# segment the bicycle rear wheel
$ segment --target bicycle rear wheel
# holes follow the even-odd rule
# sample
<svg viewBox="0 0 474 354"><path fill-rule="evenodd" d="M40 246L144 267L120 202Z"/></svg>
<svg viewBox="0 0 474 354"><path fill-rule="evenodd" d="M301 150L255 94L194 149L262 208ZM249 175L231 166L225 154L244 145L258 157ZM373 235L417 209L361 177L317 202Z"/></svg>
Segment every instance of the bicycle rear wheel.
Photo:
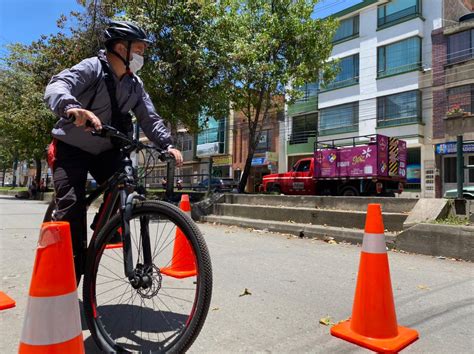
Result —
<svg viewBox="0 0 474 354"><path fill-rule="evenodd" d="M212 274L210 258L206 244L199 230L190 218L173 205L167 203L154 201L145 201L134 206L130 223L131 247L135 271L143 266L142 228L144 219L149 231L153 268L151 286L145 289L141 288L135 289L124 274L123 248L106 248L107 243L120 231L121 220L119 215L114 216L103 228L94 243L89 246L83 291L84 310L90 331L100 349L106 352L184 352L194 341L203 326L210 304L212 288ZM175 278L167 270L179 267L183 263L181 257L187 255L195 268L185 278ZM189 246L183 253L175 239L178 227L186 239Z"/></svg>

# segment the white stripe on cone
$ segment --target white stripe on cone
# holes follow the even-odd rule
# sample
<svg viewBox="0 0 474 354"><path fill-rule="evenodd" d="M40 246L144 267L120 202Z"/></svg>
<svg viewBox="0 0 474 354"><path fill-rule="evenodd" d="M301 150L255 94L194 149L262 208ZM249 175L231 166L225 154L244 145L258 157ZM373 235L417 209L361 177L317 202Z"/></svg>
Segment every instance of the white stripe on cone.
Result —
<svg viewBox="0 0 474 354"><path fill-rule="evenodd" d="M73 339L82 333L82 329L80 319L80 315L77 290L65 295L48 297L29 297L26 311L27 315L25 318L20 342L31 345L48 345L61 343Z"/></svg>
<svg viewBox="0 0 474 354"><path fill-rule="evenodd" d="M377 254L381 254L386 253L386 249L385 236L384 234L377 234L365 233L363 238L362 251L368 253Z"/></svg>

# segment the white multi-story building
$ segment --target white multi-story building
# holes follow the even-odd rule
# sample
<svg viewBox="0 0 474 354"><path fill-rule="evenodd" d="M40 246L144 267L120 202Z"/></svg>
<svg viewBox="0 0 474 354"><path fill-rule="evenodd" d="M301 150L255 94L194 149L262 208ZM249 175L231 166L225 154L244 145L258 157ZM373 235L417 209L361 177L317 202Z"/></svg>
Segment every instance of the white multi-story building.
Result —
<svg viewBox="0 0 474 354"><path fill-rule="evenodd" d="M339 18L340 25L335 37L331 59L339 59L340 72L332 83L320 83L319 90L311 89L315 87L308 84L306 97L289 107L284 129L288 132L285 147L287 159L284 168L290 166L298 158L309 155L313 152L315 139L319 141L374 134L380 134L397 137L408 142L408 190L420 197L434 197L434 187L431 179L423 179L424 171L434 167L434 152L432 142L432 110L433 104L431 88L432 82L431 74L432 62L431 34L434 29L441 27L442 9L442 0L366 0L333 15Z"/></svg>

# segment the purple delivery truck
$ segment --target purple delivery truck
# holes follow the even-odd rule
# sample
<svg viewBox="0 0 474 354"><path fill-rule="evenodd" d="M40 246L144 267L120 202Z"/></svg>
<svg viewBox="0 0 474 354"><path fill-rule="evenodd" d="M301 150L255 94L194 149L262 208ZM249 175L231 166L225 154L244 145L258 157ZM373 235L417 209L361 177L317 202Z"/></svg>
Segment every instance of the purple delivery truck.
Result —
<svg viewBox="0 0 474 354"><path fill-rule="evenodd" d="M356 196L360 195L375 196L392 196L401 192L406 181L406 171L407 149L405 141L377 134L366 136L320 141L315 144L314 157L302 159L296 162L291 171L284 173L267 175L263 177L264 190L270 192L277 192L287 194L302 194Z"/></svg>

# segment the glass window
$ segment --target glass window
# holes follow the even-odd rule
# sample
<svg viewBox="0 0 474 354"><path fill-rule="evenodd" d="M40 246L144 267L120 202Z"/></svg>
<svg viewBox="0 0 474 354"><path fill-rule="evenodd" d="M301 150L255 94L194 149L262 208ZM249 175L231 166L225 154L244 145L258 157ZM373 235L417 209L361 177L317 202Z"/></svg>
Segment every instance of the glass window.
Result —
<svg viewBox="0 0 474 354"><path fill-rule="evenodd" d="M320 135L338 134L341 133L357 131L358 129L359 102L353 102L351 103L328 108L324 108L320 110L320 114L319 131Z"/></svg>
<svg viewBox="0 0 474 354"><path fill-rule="evenodd" d="M392 23L405 18L420 13L419 4L419 0L393 0L385 5L378 7L378 26L381 26Z"/></svg>
<svg viewBox="0 0 474 354"><path fill-rule="evenodd" d="M339 88L351 85L357 83L359 79L359 53L351 56L340 59L338 65L339 71L335 79L330 83L324 86L325 89L330 89Z"/></svg>
<svg viewBox="0 0 474 354"><path fill-rule="evenodd" d="M225 119L221 119L217 120L213 118L205 117L201 117L200 120L201 131L198 135L197 144L198 145L209 143L219 142L219 153L224 153L225 149Z"/></svg>
<svg viewBox="0 0 474 354"><path fill-rule="evenodd" d="M319 82L316 82L312 83L308 83L298 89L303 92L303 97L302 97L296 101L298 102L305 102L309 100L311 98L317 96L317 95L319 88Z"/></svg>
<svg viewBox="0 0 474 354"><path fill-rule="evenodd" d="M377 98L377 121L378 127L401 125L402 124L416 123L421 121L421 112L420 91L410 91L404 93L381 97Z"/></svg>
<svg viewBox="0 0 474 354"><path fill-rule="evenodd" d="M310 170L310 166L311 162L310 160L304 160L306 161L301 161L296 167L295 171L298 172L306 172Z"/></svg>
<svg viewBox="0 0 474 354"><path fill-rule="evenodd" d="M263 152L270 151L271 149L272 131L270 130L263 130L261 133L260 137L259 142L256 148L256 152Z"/></svg>
<svg viewBox="0 0 474 354"><path fill-rule="evenodd" d="M389 75L397 74L417 69L421 67L421 37L413 37L405 40L384 46L378 48L378 62L377 67L378 77L383 77Z"/></svg>
<svg viewBox="0 0 474 354"><path fill-rule="evenodd" d="M449 64L460 62L467 60L473 57L474 51L473 52L474 34L474 30L468 30L450 35L448 38L448 53L447 60Z"/></svg>
<svg viewBox="0 0 474 354"><path fill-rule="evenodd" d="M316 134L318 115L316 112L311 114L301 115L292 117L292 133L290 137L290 144L296 144L307 143L309 137L315 137Z"/></svg>
<svg viewBox="0 0 474 354"><path fill-rule="evenodd" d="M359 17L358 15L353 17L342 20L340 22L338 29L337 29L333 39L334 42L338 41L357 35L359 32Z"/></svg>
<svg viewBox="0 0 474 354"><path fill-rule="evenodd" d="M192 150L192 146L193 140L191 135L187 134L179 134L178 136L177 143L177 148L184 152L185 151L190 151Z"/></svg>
<svg viewBox="0 0 474 354"><path fill-rule="evenodd" d="M443 166L444 172L443 170L444 178L444 183L455 183L457 182L456 173L456 164L457 158L455 157L444 157L444 162Z"/></svg>
<svg viewBox="0 0 474 354"><path fill-rule="evenodd" d="M448 101L447 113L454 109L461 108L465 112L472 112L472 102L473 98L474 85L466 85L447 89L447 103Z"/></svg>

